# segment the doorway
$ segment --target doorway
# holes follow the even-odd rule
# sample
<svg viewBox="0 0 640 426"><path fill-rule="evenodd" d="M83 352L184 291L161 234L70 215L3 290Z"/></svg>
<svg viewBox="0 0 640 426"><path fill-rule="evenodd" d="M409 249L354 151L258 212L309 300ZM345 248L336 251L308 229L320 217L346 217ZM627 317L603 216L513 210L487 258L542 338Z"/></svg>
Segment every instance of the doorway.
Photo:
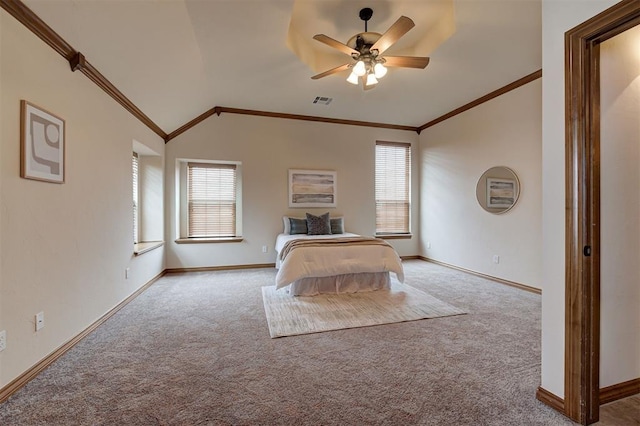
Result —
<svg viewBox="0 0 640 426"><path fill-rule="evenodd" d="M565 393L564 406L565 414L577 422L587 425L598 421L600 400L600 260L601 252L600 229L601 218L600 171L600 44L640 23L640 0L625 0L566 33L565 38L566 65L565 69L566 139L566 188L567 200L566 233L565 354Z"/></svg>

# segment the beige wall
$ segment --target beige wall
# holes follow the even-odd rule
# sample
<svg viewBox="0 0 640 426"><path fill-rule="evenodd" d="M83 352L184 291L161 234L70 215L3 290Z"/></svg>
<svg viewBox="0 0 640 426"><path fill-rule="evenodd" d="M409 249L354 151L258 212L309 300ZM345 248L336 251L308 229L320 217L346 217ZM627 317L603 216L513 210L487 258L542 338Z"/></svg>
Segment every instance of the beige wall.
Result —
<svg viewBox="0 0 640 426"><path fill-rule="evenodd" d="M277 234L282 232L282 215L304 216L305 212L319 214L329 211L332 216L344 216L346 231L372 236L375 231L374 174L375 140L406 142L414 144L414 158L412 194L412 216L413 240L391 240L401 255L416 255L418 250L418 211L417 134L413 132L238 115L224 114L213 116L170 142L166 145L166 178L171 184L166 184L167 267L172 268L271 263L275 262L274 244ZM175 172L177 158L236 161L242 162L243 198L243 243L177 244L172 241L176 238ZM337 208L325 209L288 209L288 172L289 168L337 170ZM263 255L261 248L264 244L269 247L269 252Z"/></svg>
<svg viewBox="0 0 640 426"><path fill-rule="evenodd" d="M136 258L132 255L131 156L133 139L160 153L164 152L164 142L79 72L72 73L66 61L3 10L0 14L1 33L1 75L0 206L0 248L2 252L0 274L0 330L7 330L7 349L0 353L0 388L5 385L84 329L164 269L164 249L158 249ZM66 183L61 185L19 178L19 131L21 99L25 99L66 119ZM34 315L41 311L45 313L45 327L38 332L34 332ZM126 281L124 270L131 267L131 277Z"/></svg>
<svg viewBox="0 0 640 426"><path fill-rule="evenodd" d="M420 253L429 258L489 275L539 288L541 282L541 79L535 81L425 130L420 136L421 202ZM521 186L520 199L510 211L499 215L489 213L482 209L476 198L476 185L483 172L495 166L505 166L511 168L519 178ZM499 264L493 262L493 255L499 255Z"/></svg>
<svg viewBox="0 0 640 426"><path fill-rule="evenodd" d="M565 168L564 33L616 3L616 0L543 0L542 12L543 28L543 130L543 195L542 200L543 212L542 216L543 230L542 263L543 267L542 320L542 387L560 397L564 396L565 267Z"/></svg>
<svg viewBox="0 0 640 426"><path fill-rule="evenodd" d="M600 50L601 86L601 330L600 386L604 387L630 380L640 378L640 166L640 128L638 121L640 114L640 25L603 43Z"/></svg>
<svg viewBox="0 0 640 426"><path fill-rule="evenodd" d="M401 255L426 254L457 262L451 251L438 253L439 243L434 239L431 253L417 243L420 235L423 243L432 239L428 211L424 217L425 230L420 232L418 162L429 161L430 139L440 133L437 127L421 136L406 132L231 115L213 117L163 147L162 141L79 73L70 73L68 63L3 11L0 22L1 88L0 197L0 330L7 330L8 349L0 353L0 388L87 326L163 269L164 249L155 250L137 258L132 258L130 234L130 156L133 139L161 153L166 149L165 224L167 267L190 267L274 262L273 245L283 214L303 214L305 210L292 210L287 207L287 168L333 169L338 171L338 207L330 212L345 215L347 230L370 235L374 228L373 195L373 164L375 139L414 143L413 240L393 241ZM491 246L482 247L481 256L464 255L462 266L543 288L542 387L561 397L564 391L564 32L610 6L616 0L543 0L542 167L542 276L537 278L528 270L521 276L507 268L517 264ZM244 243L232 244L176 245L172 240L175 236L174 170L176 157L243 161L244 170ZM57 185L19 179L19 99L32 101L67 119L67 184ZM464 224L464 212L474 208L475 178L485 169L474 164L473 173L465 170L469 196L458 215ZM485 109L456 118L467 124L498 107L488 104ZM540 83L532 83L495 102L508 104ZM37 334L33 330L33 314L44 310L47 326ZM523 172L523 197L531 195L529 182L533 175ZM488 253L501 255L501 265L485 264ZM131 267L132 278L124 280L124 268ZM158 235L156 227L142 230L149 235ZM429 195L424 193L424 209L429 208ZM261 245L269 245L269 253L261 254ZM422 157L418 152L418 139L423 143ZM523 199L516 208L524 211ZM485 217L489 223L500 219Z"/></svg>

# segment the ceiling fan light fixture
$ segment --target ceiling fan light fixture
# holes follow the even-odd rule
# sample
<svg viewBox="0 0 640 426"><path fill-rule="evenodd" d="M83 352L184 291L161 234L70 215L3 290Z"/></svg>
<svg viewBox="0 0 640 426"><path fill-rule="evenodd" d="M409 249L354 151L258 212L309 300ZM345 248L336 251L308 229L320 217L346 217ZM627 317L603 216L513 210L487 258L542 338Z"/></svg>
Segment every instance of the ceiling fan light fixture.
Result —
<svg viewBox="0 0 640 426"><path fill-rule="evenodd" d="M366 68L365 63L361 60L359 60L355 65L353 68L353 73L354 73L359 77L364 76L366 73Z"/></svg>
<svg viewBox="0 0 640 426"><path fill-rule="evenodd" d="M414 22L406 16L401 16L382 34L368 31L367 22L373 16L373 10L369 8L362 8L359 15L361 20L365 21L365 31L350 38L345 44L323 34L317 34L312 38L349 56L352 62L343 64L311 77L314 80L344 71L352 70L346 81L357 86L361 76L364 90L372 89L387 73L388 69L385 64L395 67L408 68L419 68L424 69L429 63L429 57L403 56L395 56L383 57L385 51L393 45L410 30L415 26Z"/></svg>
<svg viewBox="0 0 640 426"><path fill-rule="evenodd" d="M366 81L365 85L368 86L374 85L378 83L378 81L375 75L370 73L371 74L367 74Z"/></svg>
<svg viewBox="0 0 640 426"><path fill-rule="evenodd" d="M358 85L358 78L359 78L357 74L354 74L356 73L352 71L349 76L346 80L350 83L356 85Z"/></svg>
<svg viewBox="0 0 640 426"><path fill-rule="evenodd" d="M383 63L378 62L374 67L374 74L377 79L379 79L383 77L387 74L387 69L383 64Z"/></svg>

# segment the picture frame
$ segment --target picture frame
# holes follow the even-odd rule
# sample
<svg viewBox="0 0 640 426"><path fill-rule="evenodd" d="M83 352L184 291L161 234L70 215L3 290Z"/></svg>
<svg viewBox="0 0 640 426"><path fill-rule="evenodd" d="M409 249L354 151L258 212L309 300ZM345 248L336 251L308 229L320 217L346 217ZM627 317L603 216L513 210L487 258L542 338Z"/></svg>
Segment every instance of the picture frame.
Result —
<svg viewBox="0 0 640 426"><path fill-rule="evenodd" d="M487 208L509 208L513 206L516 200L516 180L511 179L487 177L486 184Z"/></svg>
<svg viewBox="0 0 640 426"><path fill-rule="evenodd" d="M313 170L289 169L289 208L302 208L319 207L328 208L337 206L337 175L336 171L322 170Z"/></svg>
<svg viewBox="0 0 640 426"><path fill-rule="evenodd" d="M65 182L65 152L66 148L65 129L65 120L25 100L21 100L21 110L20 151L21 155L20 176L23 178L61 184Z"/></svg>

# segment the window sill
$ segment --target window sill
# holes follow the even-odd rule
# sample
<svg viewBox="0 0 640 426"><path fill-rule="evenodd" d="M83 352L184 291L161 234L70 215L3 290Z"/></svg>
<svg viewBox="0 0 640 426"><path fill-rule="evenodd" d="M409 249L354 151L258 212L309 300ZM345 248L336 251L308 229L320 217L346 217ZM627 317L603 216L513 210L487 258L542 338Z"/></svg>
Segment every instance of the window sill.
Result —
<svg viewBox="0 0 640 426"><path fill-rule="evenodd" d="M137 256L162 246L163 244L164 246L164 241L154 241L152 242L142 242L134 244L134 255Z"/></svg>
<svg viewBox="0 0 640 426"><path fill-rule="evenodd" d="M202 238L179 238L174 241L178 244L188 244L209 243L229 243L242 242L244 237L204 237Z"/></svg>
<svg viewBox="0 0 640 426"><path fill-rule="evenodd" d="M375 237L381 239L410 239L412 238L412 234L376 234Z"/></svg>

